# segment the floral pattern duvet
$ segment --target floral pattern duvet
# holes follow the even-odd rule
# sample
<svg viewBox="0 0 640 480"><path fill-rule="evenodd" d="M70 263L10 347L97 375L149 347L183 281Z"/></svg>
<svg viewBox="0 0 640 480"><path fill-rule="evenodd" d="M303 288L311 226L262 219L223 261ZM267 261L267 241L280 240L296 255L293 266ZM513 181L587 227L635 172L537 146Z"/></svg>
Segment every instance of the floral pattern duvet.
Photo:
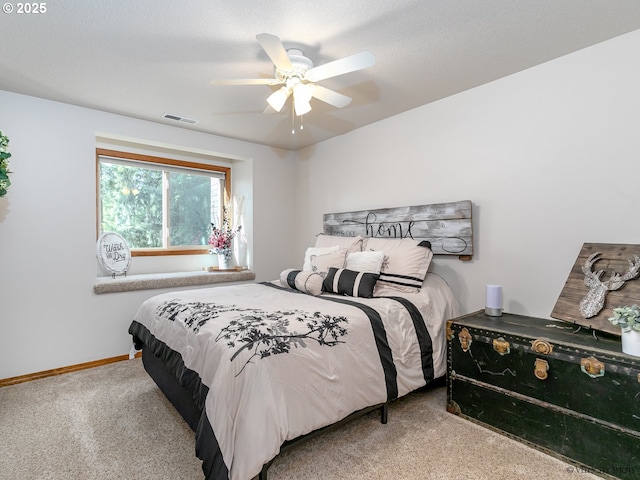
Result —
<svg viewBox="0 0 640 480"><path fill-rule="evenodd" d="M202 461L206 479L249 480L258 474L264 465L277 455L282 443L338 421L358 410L395 399L425 385L446 372L445 321L458 315L457 303L445 281L429 273L420 293L409 294L387 289L382 296L366 299L324 294L316 297L281 287L275 283L249 284L174 292L156 296L143 303L129 329L136 342L161 360L191 394L203 412L196 433L196 453Z"/></svg>

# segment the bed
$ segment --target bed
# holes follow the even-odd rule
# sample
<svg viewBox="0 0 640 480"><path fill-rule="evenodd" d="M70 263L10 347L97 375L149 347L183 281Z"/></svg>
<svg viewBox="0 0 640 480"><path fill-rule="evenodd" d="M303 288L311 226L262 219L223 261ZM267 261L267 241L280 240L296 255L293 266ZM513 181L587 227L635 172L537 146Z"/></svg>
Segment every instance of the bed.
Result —
<svg viewBox="0 0 640 480"><path fill-rule="evenodd" d="M428 270L433 254L431 239L402 237L364 237L350 230L348 238L325 232L307 249L302 266L283 270L279 279L267 282L172 292L154 296L142 304L129 329L137 349L141 349L144 367L195 432L196 454L202 461L206 480L249 480L257 476L266 480L268 466L279 453L312 435L379 407L383 424L386 420L386 406L393 400L438 382L446 373L445 321L458 315L458 302L445 280Z"/></svg>

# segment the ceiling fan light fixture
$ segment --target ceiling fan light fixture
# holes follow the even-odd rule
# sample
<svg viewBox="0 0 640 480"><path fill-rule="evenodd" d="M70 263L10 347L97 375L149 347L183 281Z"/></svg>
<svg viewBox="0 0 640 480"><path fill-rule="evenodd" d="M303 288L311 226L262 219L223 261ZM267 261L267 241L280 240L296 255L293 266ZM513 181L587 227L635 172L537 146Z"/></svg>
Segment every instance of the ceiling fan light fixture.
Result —
<svg viewBox="0 0 640 480"><path fill-rule="evenodd" d="M297 116L301 116L311 111L310 100L312 96L312 90L310 86L302 83L298 83L293 87L294 105L295 111Z"/></svg>
<svg viewBox="0 0 640 480"><path fill-rule="evenodd" d="M291 91L288 87L284 86L269 96L267 99L268 104L275 110L280 113L286 101L291 93Z"/></svg>
<svg viewBox="0 0 640 480"><path fill-rule="evenodd" d="M301 116L311 111L311 107L309 101L299 100L298 99L294 97L294 105L295 111L297 116Z"/></svg>
<svg viewBox="0 0 640 480"><path fill-rule="evenodd" d="M268 105L263 113L281 112L289 97L292 96L293 107L291 111L292 117L301 116L311 111L310 99L314 98L337 108L343 108L350 104L352 98L317 84L319 81L357 71L375 65L375 55L368 51L363 51L316 67L310 59L306 57L301 49L297 48L285 49L279 37L266 33L260 33L256 38L264 51L272 62L274 70L273 78L225 80L212 80L213 85L257 85L282 86L267 98Z"/></svg>

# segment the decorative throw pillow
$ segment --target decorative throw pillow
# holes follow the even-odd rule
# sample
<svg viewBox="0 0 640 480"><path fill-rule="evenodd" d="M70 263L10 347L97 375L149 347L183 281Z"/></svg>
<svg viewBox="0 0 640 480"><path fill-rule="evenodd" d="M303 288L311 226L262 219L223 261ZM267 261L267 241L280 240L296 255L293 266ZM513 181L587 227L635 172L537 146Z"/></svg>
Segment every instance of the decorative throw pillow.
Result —
<svg viewBox="0 0 640 480"><path fill-rule="evenodd" d="M337 252L341 247L337 245L327 247L310 247L306 249L303 266L302 271L312 271L311 260L311 255L320 255Z"/></svg>
<svg viewBox="0 0 640 480"><path fill-rule="evenodd" d="M419 292L429 267L433 254L431 250L423 243L412 239L366 238L364 246L366 250L383 251L385 257L381 269L378 285L393 288L397 290L412 293Z"/></svg>
<svg viewBox="0 0 640 480"><path fill-rule="evenodd" d="M322 233L317 235L315 245L315 247L327 247L337 245L342 248L347 248L347 254L355 252L362 251L363 243L363 237L359 235L354 237L344 236L329 235Z"/></svg>
<svg viewBox="0 0 640 480"><path fill-rule="evenodd" d="M371 298L373 295L375 285L379 275L371 273L360 272L344 269L330 268L323 282L322 287L323 291L356 297Z"/></svg>
<svg viewBox="0 0 640 480"><path fill-rule="evenodd" d="M363 251L361 252L355 252L347 255L345 268L351 270L379 274L381 270L382 263L384 259L384 251Z"/></svg>
<svg viewBox="0 0 640 480"><path fill-rule="evenodd" d="M280 275L280 282L282 286L297 290L315 296L322 294L322 286L323 278L318 274L313 272L296 270L297 269L286 269Z"/></svg>
<svg viewBox="0 0 640 480"><path fill-rule="evenodd" d="M330 268L344 268L347 254L347 248L339 248L337 251L320 255L311 255L310 260L312 272L320 274L323 278L327 273Z"/></svg>

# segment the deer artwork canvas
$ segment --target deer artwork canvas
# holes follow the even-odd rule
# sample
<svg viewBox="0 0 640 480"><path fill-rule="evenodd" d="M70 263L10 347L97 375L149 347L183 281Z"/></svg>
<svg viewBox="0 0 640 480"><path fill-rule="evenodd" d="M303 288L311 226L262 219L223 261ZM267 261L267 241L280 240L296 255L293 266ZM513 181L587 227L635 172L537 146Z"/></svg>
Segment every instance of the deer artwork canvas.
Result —
<svg viewBox="0 0 640 480"><path fill-rule="evenodd" d="M640 303L640 245L585 243L582 248L552 312L551 317L620 336L620 328L611 324L608 319L612 314L613 308Z"/></svg>
<svg viewBox="0 0 640 480"><path fill-rule="evenodd" d="M640 271L640 257L637 255L633 255L633 261L628 259L629 267L626 272L622 275L614 271L610 274L609 278L605 281L601 279L604 269L597 272L592 271L593 265L601 254L601 252L597 252L589 256L582 269L585 276L584 283L590 289L580 303L580 312L584 318L590 318L598 314L604 307L607 292L617 290L623 286L625 282L636 278Z"/></svg>

